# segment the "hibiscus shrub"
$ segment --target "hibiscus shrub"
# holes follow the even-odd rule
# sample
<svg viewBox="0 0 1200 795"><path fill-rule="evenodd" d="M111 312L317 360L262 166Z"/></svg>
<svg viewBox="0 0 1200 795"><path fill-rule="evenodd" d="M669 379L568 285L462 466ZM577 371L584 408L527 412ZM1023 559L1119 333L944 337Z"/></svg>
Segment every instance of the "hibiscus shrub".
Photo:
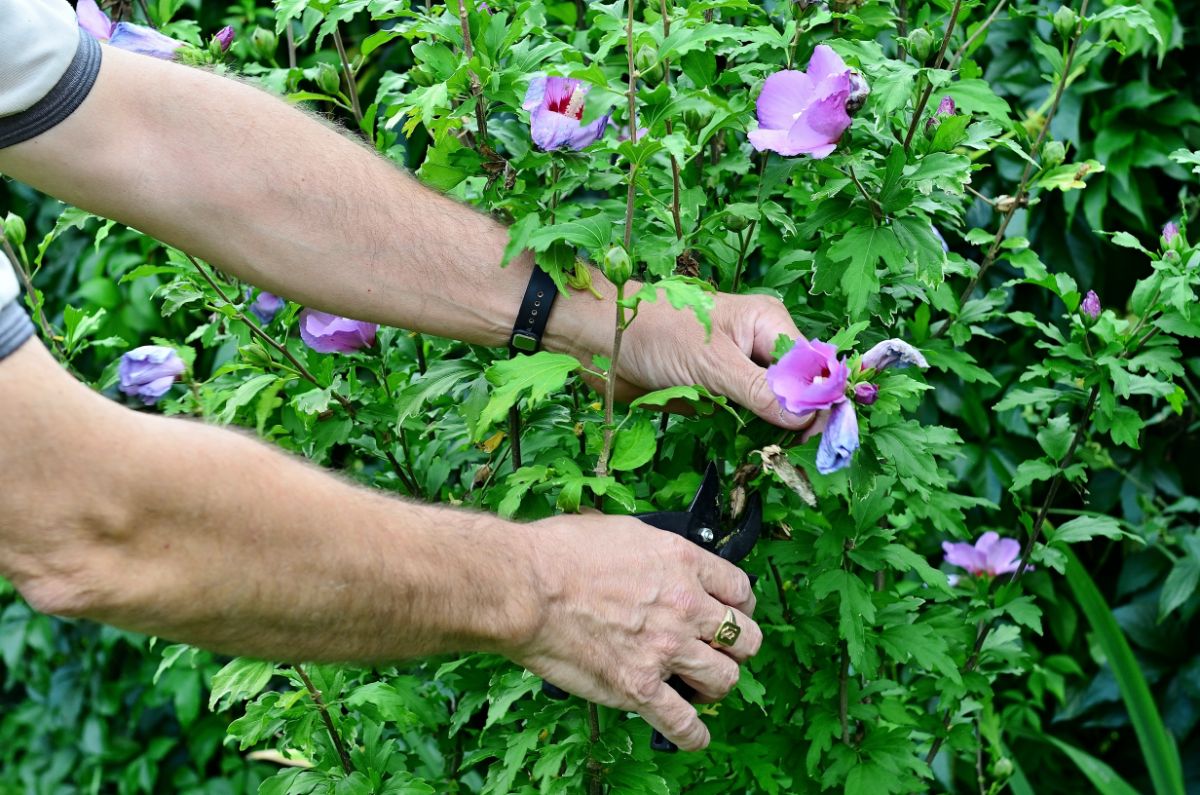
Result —
<svg viewBox="0 0 1200 795"><path fill-rule="evenodd" d="M744 565L755 574L764 644L728 700L702 709L715 741L699 755L652 752L647 724L620 713L543 697L538 679L498 658L480 655L373 669L216 660L197 650L35 616L11 593L0 623L7 698L19 707L0 718L0 761L46 792L115 780L126 791L309 793L737 793L1079 792L1084 790L1184 792L1184 760L1199 753L1200 658L1184 639L1195 630L1200 554L1194 472L1178 470L1174 451L1194 442L1195 360L1180 347L1199 335L1200 251L1187 238L1200 162L1200 122L1181 19L1196 18L1195 2L1041 4L1032 2L663 0L651 2L276 0L275 6L149 3L152 24L179 42L160 53L239 72L335 118L424 181L511 223L510 256L528 248L574 300L588 300L588 261L624 285L612 332L635 322L638 303L665 299L705 324L714 289L776 296L791 310L805 338L779 341L768 379L783 412L817 412L818 422L802 435L785 432L699 387L679 386L612 409L583 383L580 362L549 352L522 357L326 315L238 284L158 242L11 187L6 236L34 278L57 355L113 398L251 428L277 444L385 490L532 519L597 502L612 513L685 508L709 459L721 463L735 510L752 491L763 495L764 537ZM112 694L59 715L63 691ZM519 465L505 419L516 404L523 418ZM115 655L143 665L118 681L102 662ZM664 417L650 408L671 399L692 405L691 415ZM122 699L146 715L133 730L117 717ZM64 683L49 667L64 656L81 661ZM46 233L35 246L22 215Z"/></svg>

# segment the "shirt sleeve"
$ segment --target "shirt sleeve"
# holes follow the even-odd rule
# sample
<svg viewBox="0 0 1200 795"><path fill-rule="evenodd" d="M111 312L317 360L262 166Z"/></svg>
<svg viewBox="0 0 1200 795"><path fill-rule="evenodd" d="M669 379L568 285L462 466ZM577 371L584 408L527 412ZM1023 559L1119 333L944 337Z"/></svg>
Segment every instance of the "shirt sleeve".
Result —
<svg viewBox="0 0 1200 795"><path fill-rule="evenodd" d="M0 361L18 348L34 334L34 327L28 316L18 302L18 283L13 267L4 254L0 252Z"/></svg>
<svg viewBox="0 0 1200 795"><path fill-rule="evenodd" d="M11 146L39 135L67 118L84 100L93 86L100 67L101 51L97 41L79 27L74 11L66 0L0 0L0 148Z"/></svg>

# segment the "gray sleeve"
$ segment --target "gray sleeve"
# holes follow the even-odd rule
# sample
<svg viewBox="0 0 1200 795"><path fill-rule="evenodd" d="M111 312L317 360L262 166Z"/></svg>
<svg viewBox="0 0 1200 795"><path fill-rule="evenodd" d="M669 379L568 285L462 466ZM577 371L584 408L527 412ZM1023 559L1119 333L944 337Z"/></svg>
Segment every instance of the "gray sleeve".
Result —
<svg viewBox="0 0 1200 795"><path fill-rule="evenodd" d="M14 114L0 117L0 148L7 147L30 139L50 129L64 120L84 101L94 85L101 64L101 48L97 41L81 28L78 32L78 45L73 58L62 76L49 92L27 109Z"/></svg>
<svg viewBox="0 0 1200 795"><path fill-rule="evenodd" d="M15 351L34 334L34 326L27 314L15 299L0 307L0 361Z"/></svg>

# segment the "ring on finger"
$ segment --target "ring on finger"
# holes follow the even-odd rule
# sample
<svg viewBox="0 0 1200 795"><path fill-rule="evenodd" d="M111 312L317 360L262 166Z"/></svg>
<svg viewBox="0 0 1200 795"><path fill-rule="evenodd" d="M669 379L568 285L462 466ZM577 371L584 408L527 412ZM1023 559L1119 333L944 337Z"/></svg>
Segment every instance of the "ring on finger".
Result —
<svg viewBox="0 0 1200 795"><path fill-rule="evenodd" d="M714 636L712 643L716 645L729 647L734 645L740 635L742 628L737 623L734 611L728 608L724 621L718 627Z"/></svg>

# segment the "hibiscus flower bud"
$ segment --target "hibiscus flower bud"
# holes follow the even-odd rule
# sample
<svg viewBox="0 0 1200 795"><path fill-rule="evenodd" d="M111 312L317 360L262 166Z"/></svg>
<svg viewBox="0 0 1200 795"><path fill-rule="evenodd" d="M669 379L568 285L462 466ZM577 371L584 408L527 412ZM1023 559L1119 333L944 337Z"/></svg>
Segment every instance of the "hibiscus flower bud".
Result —
<svg viewBox="0 0 1200 795"><path fill-rule="evenodd" d="M1092 321L1095 321L1101 313L1102 309L1100 299L1095 291L1089 290L1080 305L1080 311L1088 318Z"/></svg>
<svg viewBox="0 0 1200 795"><path fill-rule="evenodd" d="M223 54L228 51L234 39L235 34L232 26L226 26L213 35L213 40L217 45Z"/></svg>
<svg viewBox="0 0 1200 795"><path fill-rule="evenodd" d="M26 225L23 218L11 212L9 212L5 218L3 225L3 235L10 242L14 248L18 248L24 244L27 233Z"/></svg>
<svg viewBox="0 0 1200 795"><path fill-rule="evenodd" d="M277 48L278 40L277 35L271 30L257 26L250 36L251 45L257 57L264 60L269 60L273 59Z"/></svg>
<svg viewBox="0 0 1200 795"><path fill-rule="evenodd" d="M870 94L870 88L864 76L856 70L851 70L849 74L850 90L846 102L846 112L853 117L864 106Z"/></svg>
<svg viewBox="0 0 1200 795"><path fill-rule="evenodd" d="M854 386L854 400L861 405L871 405L875 403L878 397L878 386L868 382L862 382Z"/></svg>
<svg viewBox="0 0 1200 795"><path fill-rule="evenodd" d="M727 230L737 233L745 230L750 224L752 219L747 216L735 208L731 208L725 211L725 219L724 224Z"/></svg>
<svg viewBox="0 0 1200 795"><path fill-rule="evenodd" d="M1053 167L1059 165L1065 160L1066 150L1065 145L1061 142L1056 140L1052 140L1045 143L1041 150L1041 159L1043 167Z"/></svg>
<svg viewBox="0 0 1200 795"><path fill-rule="evenodd" d="M934 43L933 35L926 29L922 27L914 30L908 35L908 45L911 52L918 62L923 63L928 59Z"/></svg>
<svg viewBox="0 0 1200 795"><path fill-rule="evenodd" d="M846 400L832 407L827 425L823 431L816 458L816 468L822 474L829 474L849 466L853 453L859 448L859 430L854 405Z"/></svg>
<svg viewBox="0 0 1200 795"><path fill-rule="evenodd" d="M648 44L643 44L635 51L635 67L640 77L650 85L656 85L663 79L663 69L657 55L657 50Z"/></svg>
<svg viewBox="0 0 1200 795"><path fill-rule="evenodd" d="M354 320L310 309L304 309L299 316L300 335L303 342L311 349L321 353L341 352L346 353L373 346L376 340L377 324Z"/></svg>
<svg viewBox="0 0 1200 795"><path fill-rule="evenodd" d="M916 366L923 369L929 366L925 358L918 349L903 340L895 339L890 339L879 343L871 348L862 358L861 365L862 370L872 369L878 371L893 367L901 369L911 366Z"/></svg>
<svg viewBox="0 0 1200 795"><path fill-rule="evenodd" d="M614 245L608 249L605 254L603 268L604 274L613 284L618 286L622 285L631 278L633 268L630 256L624 247L620 245Z"/></svg>
<svg viewBox="0 0 1200 795"><path fill-rule="evenodd" d="M957 111L955 102L953 98L947 95L942 98L932 116L926 122L926 130L930 130L934 128L939 124L942 117L955 115Z"/></svg>
<svg viewBox="0 0 1200 795"><path fill-rule="evenodd" d="M844 360L838 360L835 346L824 342L807 340L802 337L796 340L793 348L767 369L766 377L768 384L782 407L793 414L802 414L831 408L836 403L844 402L846 386L849 379L849 369Z"/></svg>
<svg viewBox="0 0 1200 795"><path fill-rule="evenodd" d="M123 354L118 365L119 390L127 395L139 398L146 405L153 405L161 399L186 368L184 363L175 349L165 346L152 345L139 347Z"/></svg>
<svg viewBox="0 0 1200 795"><path fill-rule="evenodd" d="M322 62L318 64L315 81L320 89L326 94L333 95L339 92L341 84L341 79L340 74L336 68L327 62Z"/></svg>
<svg viewBox="0 0 1200 795"><path fill-rule="evenodd" d="M1162 227L1161 234L1161 242L1166 250L1170 252L1180 252L1186 247L1186 243L1177 224L1173 221L1169 221Z"/></svg>
<svg viewBox="0 0 1200 795"><path fill-rule="evenodd" d="M1074 10L1069 6L1064 4L1057 10L1053 16L1053 24L1058 33L1064 40L1068 40L1072 38L1075 32L1078 20L1078 16Z"/></svg>

